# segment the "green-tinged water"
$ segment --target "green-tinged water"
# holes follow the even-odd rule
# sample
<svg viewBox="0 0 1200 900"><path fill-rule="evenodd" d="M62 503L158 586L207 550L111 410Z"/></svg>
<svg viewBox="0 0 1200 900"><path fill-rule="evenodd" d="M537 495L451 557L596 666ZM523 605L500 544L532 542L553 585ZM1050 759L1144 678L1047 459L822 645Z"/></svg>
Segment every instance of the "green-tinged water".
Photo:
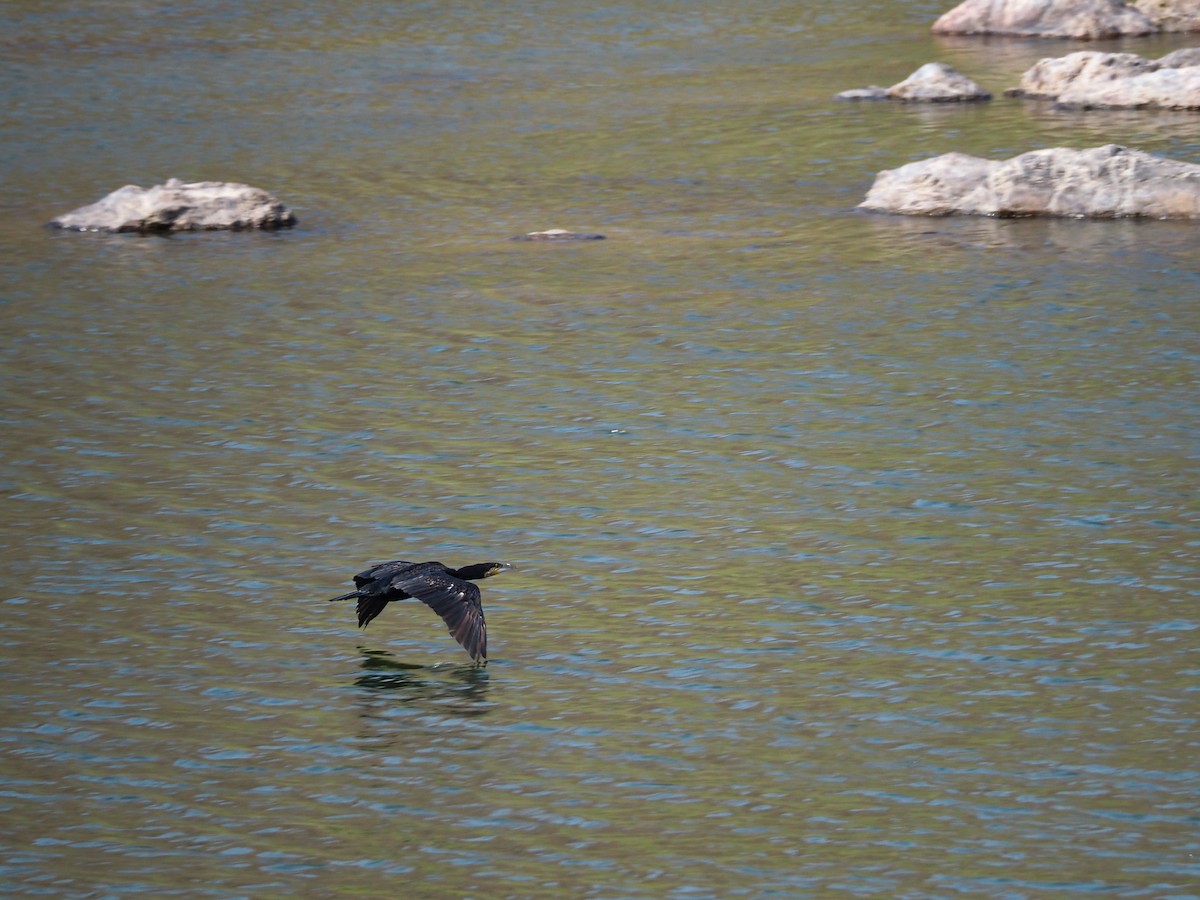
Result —
<svg viewBox="0 0 1200 900"><path fill-rule="evenodd" d="M1200 116L1173 112L1069 112L998 96L1036 59L1079 48L1071 43L932 39L937 3L749 4L167 4L132 2L0 5L0 72L9 102L0 113L0 361L4 401L0 424L0 892L14 896L353 896L565 898L1200 896L1200 680L1196 490L1200 232L1193 223L892 218L854 212L877 171L953 149L1002 159L1036 147L1117 143L1200 163ZM49 232L41 223L122 186L174 178L245 181L276 193L301 219L290 232L149 238ZM396 604L361 633L348 604L327 604L366 563L393 558L513 562L516 570L482 584L492 661L475 670L428 608ZM895 82L933 58L952 63L998 95L969 109L835 103L839 89ZM513 234L556 227L605 233L607 241L563 245L511 242ZM1098 45L1156 56L1189 42L1178 36Z"/></svg>

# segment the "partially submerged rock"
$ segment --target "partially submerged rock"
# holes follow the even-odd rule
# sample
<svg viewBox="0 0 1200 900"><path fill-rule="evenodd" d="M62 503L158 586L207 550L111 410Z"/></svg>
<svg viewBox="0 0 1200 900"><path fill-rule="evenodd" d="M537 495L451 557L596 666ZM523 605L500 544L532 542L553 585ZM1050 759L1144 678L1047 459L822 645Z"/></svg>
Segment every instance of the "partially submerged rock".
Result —
<svg viewBox="0 0 1200 900"><path fill-rule="evenodd" d="M990 100L992 95L969 78L944 63L932 62L924 65L903 81L889 88L888 93L890 98L909 102L954 102Z"/></svg>
<svg viewBox="0 0 1200 900"><path fill-rule="evenodd" d="M935 34L997 34L1057 38L1102 39L1128 35L1141 35L1159 31L1160 27L1139 9L1129 6L1122 0L966 0L937 19L932 28Z"/></svg>
<svg viewBox="0 0 1200 900"><path fill-rule="evenodd" d="M1058 58L1044 58L1023 74L1019 87L1008 91L1010 95L1056 100L1059 105L1070 107L1152 107L1178 109L1200 109L1200 51L1186 50L1176 52L1156 61L1148 60L1134 54L1081 51Z"/></svg>
<svg viewBox="0 0 1200 900"><path fill-rule="evenodd" d="M57 217L49 223L51 227L83 231L130 232L164 232L231 229L235 230L280 228L294 225L297 219L290 210L266 191L243 184L219 182L184 183L178 179L170 179L164 184L145 189L132 184L122 187L95 203Z"/></svg>
<svg viewBox="0 0 1200 900"><path fill-rule="evenodd" d="M890 99L908 102L957 102L990 100L992 95L973 81L946 64L932 61L922 66L904 80L889 88L871 87L844 91L835 96L838 100L875 100Z"/></svg>
<svg viewBox="0 0 1200 900"><path fill-rule="evenodd" d="M1200 109L1200 66L1180 69L1166 68L1121 80L1097 83L1087 81L1057 96L1057 105L1067 107L1094 108L1139 108Z"/></svg>
<svg viewBox="0 0 1200 900"><path fill-rule="evenodd" d="M1092 51L1078 51L1062 57L1042 59L1022 75L1019 87L1008 92L1012 95L1038 99L1054 99L1074 85L1086 81L1109 81L1126 78L1155 70L1156 65L1136 54L1128 53L1107 53Z"/></svg>
<svg viewBox="0 0 1200 900"><path fill-rule="evenodd" d="M933 158L911 163L894 170L884 170L877 175L872 187L859 208L875 211L916 215L940 216L966 212L961 201L990 176L1001 163L956 152L952 152Z"/></svg>
<svg viewBox="0 0 1200 900"><path fill-rule="evenodd" d="M595 233L580 233L562 229L551 229L544 231L528 233L516 236L512 240L521 241L581 241L604 240L606 235Z"/></svg>
<svg viewBox="0 0 1200 900"><path fill-rule="evenodd" d="M1083 150L1060 148L1032 151L1003 162L951 153L879 173L860 209L915 215L968 214L1007 217L1018 216L1200 218L1200 165L1175 161L1115 145Z"/></svg>
<svg viewBox="0 0 1200 900"><path fill-rule="evenodd" d="M880 101L889 99L889 89L881 86L872 85L865 88L849 89L836 94L834 99L848 101Z"/></svg>

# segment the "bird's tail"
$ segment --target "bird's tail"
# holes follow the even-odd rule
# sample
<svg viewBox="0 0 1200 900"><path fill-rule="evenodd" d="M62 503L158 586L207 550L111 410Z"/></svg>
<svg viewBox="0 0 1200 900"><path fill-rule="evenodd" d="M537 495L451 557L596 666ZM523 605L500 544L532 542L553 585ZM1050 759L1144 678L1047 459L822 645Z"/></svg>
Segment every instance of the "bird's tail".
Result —
<svg viewBox="0 0 1200 900"><path fill-rule="evenodd" d="M359 589L334 598L330 598L329 602L357 599L357 615L360 628L365 627L368 623L379 615L388 604L389 600L364 595Z"/></svg>

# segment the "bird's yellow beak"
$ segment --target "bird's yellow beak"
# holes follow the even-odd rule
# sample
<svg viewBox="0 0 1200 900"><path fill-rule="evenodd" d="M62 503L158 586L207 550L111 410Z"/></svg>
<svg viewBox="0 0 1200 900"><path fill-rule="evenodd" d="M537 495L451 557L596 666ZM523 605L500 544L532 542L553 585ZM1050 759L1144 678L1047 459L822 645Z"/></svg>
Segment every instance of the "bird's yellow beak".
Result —
<svg viewBox="0 0 1200 900"><path fill-rule="evenodd" d="M501 563L492 567L487 573L487 578L515 568L511 564Z"/></svg>

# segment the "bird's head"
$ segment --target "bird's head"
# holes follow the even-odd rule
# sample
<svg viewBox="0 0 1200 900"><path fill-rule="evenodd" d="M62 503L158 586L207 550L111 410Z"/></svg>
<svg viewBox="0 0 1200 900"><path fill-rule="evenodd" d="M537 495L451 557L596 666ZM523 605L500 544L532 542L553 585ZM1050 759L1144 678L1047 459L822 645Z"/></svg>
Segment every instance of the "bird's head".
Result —
<svg viewBox="0 0 1200 900"><path fill-rule="evenodd" d="M484 578L490 577L515 568L510 564L499 562L485 563L486 569L483 575Z"/></svg>
<svg viewBox="0 0 1200 900"><path fill-rule="evenodd" d="M510 564L499 562L489 562L467 566L459 569L456 574L460 577L469 580L478 580L490 577L513 568Z"/></svg>

